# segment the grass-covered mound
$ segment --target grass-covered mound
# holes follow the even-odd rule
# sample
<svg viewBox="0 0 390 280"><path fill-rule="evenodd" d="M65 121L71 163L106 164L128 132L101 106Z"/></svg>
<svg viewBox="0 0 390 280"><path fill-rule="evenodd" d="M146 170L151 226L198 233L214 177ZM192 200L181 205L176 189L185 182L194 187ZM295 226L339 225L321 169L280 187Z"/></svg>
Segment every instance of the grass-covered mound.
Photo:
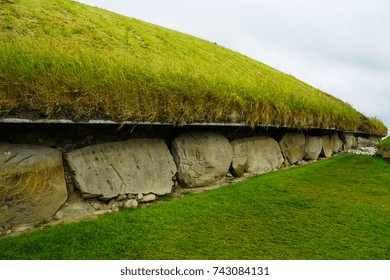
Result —
<svg viewBox="0 0 390 280"><path fill-rule="evenodd" d="M386 135L387 128L377 119L367 118L347 104L290 76L240 54L206 41L184 34L68 0L0 0L0 117L13 116L27 116L52 119L66 117L74 120L104 118L120 121L140 121L178 123L206 122L243 123L248 125L281 126L301 128L334 128L342 130L362 130L373 134Z"/></svg>
<svg viewBox="0 0 390 280"><path fill-rule="evenodd" d="M383 140L377 145L379 147L377 148L382 148L386 150L390 150L390 137L387 137L387 138Z"/></svg>

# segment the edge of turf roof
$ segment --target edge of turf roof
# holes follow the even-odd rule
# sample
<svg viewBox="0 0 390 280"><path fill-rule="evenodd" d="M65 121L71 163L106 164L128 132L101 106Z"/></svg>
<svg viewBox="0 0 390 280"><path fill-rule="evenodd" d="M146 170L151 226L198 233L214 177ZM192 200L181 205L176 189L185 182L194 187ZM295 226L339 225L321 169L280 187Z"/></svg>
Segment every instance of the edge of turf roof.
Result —
<svg viewBox="0 0 390 280"><path fill-rule="evenodd" d="M157 122L140 122L128 121L118 122L110 120L101 120L75 121L68 119L34 119L12 118L4 118L0 119L0 123L15 124L63 124L86 125L148 125L158 125L175 126L179 127L184 126L223 126L227 127L230 126L235 127L239 126L244 127L251 127L250 125L243 123L227 123L205 122L179 123ZM283 127L271 125L257 125L254 127L266 127L285 128L289 127ZM321 128L312 127L310 128L302 128L305 129L323 129ZM334 128L329 128L323 130L337 130Z"/></svg>
<svg viewBox="0 0 390 280"><path fill-rule="evenodd" d="M335 127L323 128L314 127L294 128L285 126L265 125L260 125L252 126L245 123L227 123L205 122L181 123L173 124L175 123L155 122L140 122L128 121L118 122L111 120L95 119L97 120L79 121L75 121L68 119L34 119L12 118L0 118L0 124L14 124L49 125L78 125L91 126L95 125L104 126L114 125L119 126L135 126L139 125L158 126L164 126L183 127L187 126L196 127L233 127L262 128L284 129L288 129L300 131L310 130L331 131L366 135L370 133L362 131L349 131L337 129Z"/></svg>

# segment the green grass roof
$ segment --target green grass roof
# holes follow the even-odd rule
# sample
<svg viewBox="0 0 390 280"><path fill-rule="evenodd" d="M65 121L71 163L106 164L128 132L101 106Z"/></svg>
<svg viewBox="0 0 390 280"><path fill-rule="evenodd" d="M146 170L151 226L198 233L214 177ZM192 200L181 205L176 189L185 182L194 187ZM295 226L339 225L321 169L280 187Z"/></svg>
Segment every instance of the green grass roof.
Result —
<svg viewBox="0 0 390 280"><path fill-rule="evenodd" d="M252 126L278 126L298 128L332 128L351 131L363 131L384 136L388 130L378 119L366 117L342 101L257 61L212 43L184 34L110 12L67 0L0 0L0 117L31 117L52 119L65 118L76 120L103 119L140 122L162 122L181 124L198 122L241 123Z"/></svg>

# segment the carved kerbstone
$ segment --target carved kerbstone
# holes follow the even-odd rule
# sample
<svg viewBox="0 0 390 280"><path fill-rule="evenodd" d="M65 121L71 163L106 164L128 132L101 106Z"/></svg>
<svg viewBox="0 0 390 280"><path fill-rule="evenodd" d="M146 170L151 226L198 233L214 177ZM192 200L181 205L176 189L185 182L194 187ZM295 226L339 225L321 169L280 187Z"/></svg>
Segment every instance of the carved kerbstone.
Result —
<svg viewBox="0 0 390 280"><path fill-rule="evenodd" d="M176 173L176 166L164 140L160 139L133 139L125 141L101 144L86 147L66 154L66 159L72 172L74 182L81 192L84 198L90 198L95 197L103 199L109 199L117 196L123 194L153 193L159 195L170 193L174 184L173 177Z"/></svg>
<svg viewBox="0 0 390 280"><path fill-rule="evenodd" d="M62 153L54 149L32 145L20 145L0 143L0 225L5 225L29 223L44 220L54 215L66 200L68 196L66 186L62 161Z"/></svg>

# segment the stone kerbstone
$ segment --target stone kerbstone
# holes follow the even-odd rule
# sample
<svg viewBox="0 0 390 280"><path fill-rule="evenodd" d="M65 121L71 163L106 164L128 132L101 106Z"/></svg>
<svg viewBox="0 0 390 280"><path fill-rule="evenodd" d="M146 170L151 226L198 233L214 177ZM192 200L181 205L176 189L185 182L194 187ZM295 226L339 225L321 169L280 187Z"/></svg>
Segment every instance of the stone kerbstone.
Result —
<svg viewBox="0 0 390 280"><path fill-rule="evenodd" d="M360 148L371 147L375 147L380 141L378 137L372 136L371 136L368 138L363 137L359 136L357 139L357 146Z"/></svg>
<svg viewBox="0 0 390 280"><path fill-rule="evenodd" d="M367 147L369 146L368 143L369 140L366 138L361 137L357 137L357 147L359 148L363 147Z"/></svg>
<svg viewBox="0 0 390 280"><path fill-rule="evenodd" d="M309 160L317 160L321 152L322 148L322 141L321 137L315 137L307 135L306 137L305 146L305 154L304 159Z"/></svg>
<svg viewBox="0 0 390 280"><path fill-rule="evenodd" d="M278 142L272 138L263 136L254 137L239 139L232 141L233 154L232 167L236 174L249 173L260 174L280 168L284 161Z"/></svg>
<svg viewBox="0 0 390 280"><path fill-rule="evenodd" d="M24 224L47 219L53 216L66 200L68 196L66 186L62 161L62 153L54 149L40 146L30 145L19 145L4 143L0 143L0 225Z"/></svg>
<svg viewBox="0 0 390 280"><path fill-rule="evenodd" d="M172 178L176 173L177 169L172 157L163 139L132 139L125 141L101 144L86 147L66 154L66 159L73 174L73 178L77 186L80 190L84 198L91 198L96 197L104 200L108 200L122 194L154 193L160 195L170 193L174 184Z"/></svg>
<svg viewBox="0 0 390 280"><path fill-rule="evenodd" d="M333 152L333 148L331 138L329 135L326 135L321 137L322 141L322 147L321 156L323 156L327 158L330 158L332 156Z"/></svg>
<svg viewBox="0 0 390 280"><path fill-rule="evenodd" d="M339 137L337 133L333 133L331 136L332 151L333 153L337 153L341 151L343 144L343 143L339 138Z"/></svg>
<svg viewBox="0 0 390 280"><path fill-rule="evenodd" d="M372 147L376 147L376 146L381 140L379 137L375 136L371 136L367 139L369 139L371 146Z"/></svg>
<svg viewBox="0 0 390 280"><path fill-rule="evenodd" d="M300 133L286 133L282 138L280 142L279 143L282 153L285 157L287 161L289 164L293 164L303 159L305 154L305 138L304 134Z"/></svg>
<svg viewBox="0 0 390 280"><path fill-rule="evenodd" d="M346 150L347 150L358 147L357 146L357 141L356 137L352 134L345 134L343 135L344 141L344 145Z"/></svg>
<svg viewBox="0 0 390 280"><path fill-rule="evenodd" d="M178 169L178 174L177 178L180 184L184 187L202 187L212 184L226 176L232 160L233 154L232 148L229 141L224 136L211 132L189 132L181 135L173 140L171 150Z"/></svg>

